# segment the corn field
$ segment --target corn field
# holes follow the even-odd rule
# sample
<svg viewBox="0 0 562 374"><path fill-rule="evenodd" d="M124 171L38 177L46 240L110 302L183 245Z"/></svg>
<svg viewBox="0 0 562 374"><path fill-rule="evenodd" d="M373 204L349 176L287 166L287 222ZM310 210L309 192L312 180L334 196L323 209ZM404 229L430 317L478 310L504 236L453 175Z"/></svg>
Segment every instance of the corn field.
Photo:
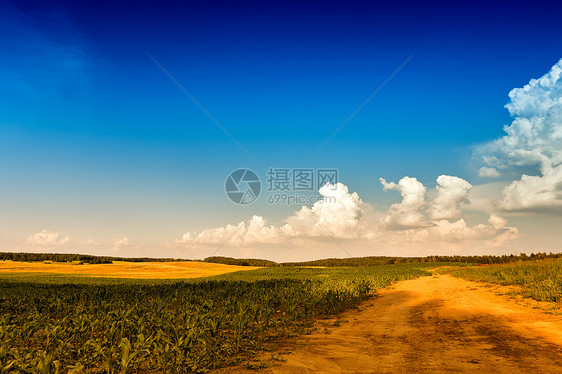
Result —
<svg viewBox="0 0 562 374"><path fill-rule="evenodd" d="M23 277L1 275L0 280L0 373L199 373L243 362L282 339L311 331L317 318L336 314L365 300L377 289L396 281L429 274L418 265L404 264L359 268L306 269L302 268L268 268L182 282L144 282L133 280L115 282L91 278L60 278L44 280L41 276Z"/></svg>

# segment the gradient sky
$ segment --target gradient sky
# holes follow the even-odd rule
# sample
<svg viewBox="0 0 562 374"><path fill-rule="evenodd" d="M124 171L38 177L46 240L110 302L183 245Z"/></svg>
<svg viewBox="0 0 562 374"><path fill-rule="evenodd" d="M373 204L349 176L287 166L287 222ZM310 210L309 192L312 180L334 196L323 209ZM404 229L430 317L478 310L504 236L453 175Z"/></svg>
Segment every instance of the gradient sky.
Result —
<svg viewBox="0 0 562 374"><path fill-rule="evenodd" d="M480 210L478 203L487 192L499 200L499 191L525 174L541 175L537 165L530 164L492 179L479 177L480 161L474 150L504 135L503 127L513 120L504 105L509 102L508 92L546 74L562 57L561 5L536 1L527 4L460 2L254 2L188 2L182 1L121 3L98 1L4 1L0 11L0 246L2 250L54 251L135 256L166 256L200 258L212 253L219 243L179 242L183 235L249 220L254 214L279 228L302 206L269 206L263 198L248 206L236 206L225 197L224 182L230 171L244 166L255 170L264 180L269 167L338 168L341 181L375 211L372 222L381 221L392 203L400 203L400 193L384 191L379 178L398 183L405 176L414 177L428 188L428 208L440 175L456 176L470 182L472 206L462 211L462 218L471 226L487 223L489 214L496 214L518 229L518 237L496 246L467 239L462 245L441 243L438 253L461 253L560 250L560 209L530 212L513 209ZM346 257L332 240L308 240L313 234L303 234L301 242L227 244L218 255L251 255L275 259ZM425 249L408 250L408 244L385 249L369 239L356 240L342 233L352 255L385 254L401 255L428 254L434 250L431 242L423 244ZM182 85L249 151L247 156L151 59L151 55ZM315 155L314 151L386 80L374 97ZM393 227L395 237L409 234Z"/></svg>

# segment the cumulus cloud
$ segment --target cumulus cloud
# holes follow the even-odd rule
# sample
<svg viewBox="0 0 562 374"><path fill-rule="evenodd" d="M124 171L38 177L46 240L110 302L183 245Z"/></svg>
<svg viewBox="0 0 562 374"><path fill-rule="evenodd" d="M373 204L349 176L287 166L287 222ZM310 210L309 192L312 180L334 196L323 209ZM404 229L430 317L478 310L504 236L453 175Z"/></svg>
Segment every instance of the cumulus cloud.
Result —
<svg viewBox="0 0 562 374"><path fill-rule="evenodd" d="M341 183L334 184L328 183L318 190L324 199L315 203L311 208L304 206L294 215L287 219L288 225L297 231L308 236L325 236L327 231L333 236L343 238L353 238L359 236L360 220L363 214L364 204L356 192L350 193L348 187Z"/></svg>
<svg viewBox="0 0 562 374"><path fill-rule="evenodd" d="M552 168L548 168L539 176L531 176L523 174L520 180L514 181L503 190L503 196L499 205L501 209L511 211L527 211L562 212L562 168L560 165Z"/></svg>
<svg viewBox="0 0 562 374"><path fill-rule="evenodd" d="M246 221L215 228L204 229L200 232L187 232L181 238L174 241L173 245L177 246L188 245L204 245L208 244L219 245L225 243L235 246L241 246L257 244L269 244L292 243L302 238L314 238L331 236L341 238L357 238L360 234L360 221L362 216L364 204L356 192L350 193L347 186L341 183L333 184L328 183L318 190L323 199L316 202L311 207L305 206L286 219L286 223L279 226L268 224L263 217L255 215Z"/></svg>
<svg viewBox="0 0 562 374"><path fill-rule="evenodd" d="M495 214L493 214L489 217L488 222L496 229L501 229L505 227L507 223L507 220Z"/></svg>
<svg viewBox="0 0 562 374"><path fill-rule="evenodd" d="M242 221L235 225L227 225L222 227L206 229L198 233L194 232L188 232L183 235L181 239L175 240L174 244L222 244L227 242L232 245L239 245L260 243L265 244L278 243L297 234L289 224L279 227L272 225L268 225L263 217L255 215L247 221Z"/></svg>
<svg viewBox="0 0 562 374"><path fill-rule="evenodd" d="M497 232L495 236L489 239L485 243L486 245L492 247L499 247L503 246L508 243L512 242L519 238L519 230L515 227L507 227L507 220L492 213L488 221L494 228Z"/></svg>
<svg viewBox="0 0 562 374"><path fill-rule="evenodd" d="M458 177L443 175L437 178L437 197L432 201L426 202L426 187L415 178L404 177L398 183L388 182L381 177L381 182L385 190L396 190L401 193L402 201L391 205L386 212L376 210L362 200L356 192L350 192L347 186L341 183L335 185L327 184L318 191L324 199L310 206L303 206L280 225L268 224L263 217L255 215L248 220L231 225L206 229L199 232L187 232L179 239L165 245L169 247L202 250L211 246L215 248L225 245L239 255L258 254L268 257L272 256L258 249L272 244L286 252L291 248L306 249L310 251L320 248L327 248L326 240L344 239L346 244L368 245L371 249L394 248L394 254L409 255L414 247L421 251L431 251L437 248L463 247L486 242L486 246L499 246L516 239L519 233L515 227L508 227L505 219L494 214L490 216L488 223L469 226L461 216L461 210L472 186L465 180ZM206 256L211 254L203 252L191 252ZM429 204L428 217L423 213Z"/></svg>
<svg viewBox="0 0 562 374"><path fill-rule="evenodd" d="M401 203L392 204L388 211L377 228L374 237L378 243L386 245L419 248L430 246L435 249L441 247L449 249L476 245L478 243L492 247L498 247L517 239L519 235L517 228L507 226L507 221L495 214L491 214L487 224L478 224L470 227L461 216L463 203L469 203L469 195L472 185L464 179L454 176L442 175L437 178L437 196L428 204L425 199L426 187L415 178L404 177L397 183L389 183L382 178L380 180L385 190L399 190L403 198ZM428 213L429 219L424 216L423 209L429 204Z"/></svg>
<svg viewBox="0 0 562 374"><path fill-rule="evenodd" d="M115 242L113 247L114 249L118 249L129 246L129 240L127 237L123 237L125 238L120 239Z"/></svg>
<svg viewBox="0 0 562 374"><path fill-rule="evenodd" d="M438 185L436 188L438 192L438 196L433 201L429 209L429 214L432 220L450 220L460 217L461 213L459 205L464 202L468 202L468 195L472 185L463 179L454 176L442 175L437 178Z"/></svg>
<svg viewBox="0 0 562 374"><path fill-rule="evenodd" d="M517 228L506 226L507 221L500 217L493 215L489 219L489 224L478 224L470 227L465 220L461 218L455 221L443 220L435 221L432 226L423 228L405 230L398 235L397 233L390 233L384 237L384 241L397 245L419 247L444 248L448 250L470 247L477 245L483 245L487 247L499 247L515 240L520 236Z"/></svg>
<svg viewBox="0 0 562 374"><path fill-rule="evenodd" d="M383 222L386 228L393 229L400 229L420 227L428 225L422 212L426 204L425 199L426 187L415 178L411 178L406 176L400 180L397 184L393 182L388 183L384 178L380 178L380 181L383 186L384 190L396 190L400 192L402 196L402 202L393 204L390 206L388 214L383 218Z"/></svg>
<svg viewBox="0 0 562 374"><path fill-rule="evenodd" d="M507 232L513 233L517 237L517 229L512 227L505 227L507 221L504 219L493 214L488 220L490 224L479 224L469 227L464 219L460 219L454 222L444 221L440 221L436 224L435 228L431 228L434 232L441 240L449 242L461 241L465 240L484 239L491 240Z"/></svg>
<svg viewBox="0 0 562 374"><path fill-rule="evenodd" d="M39 232L28 237L25 244L35 246L48 246L63 245L69 243L71 239L67 236L62 237L59 233L48 230L43 230Z"/></svg>
<svg viewBox="0 0 562 374"><path fill-rule="evenodd" d="M479 169L479 175L480 177L495 178L500 176L500 174L495 167L488 167L484 166Z"/></svg>
<svg viewBox="0 0 562 374"><path fill-rule="evenodd" d="M521 167L535 169L533 173L527 172L504 189L499 208L506 211L548 211L562 212L562 59L548 73L538 79L533 79L522 88L515 88L509 93L510 101L506 106L513 118L512 123L504 128L506 135L492 142L478 148L476 154L480 156L487 169L480 169L483 174L493 174L499 170Z"/></svg>

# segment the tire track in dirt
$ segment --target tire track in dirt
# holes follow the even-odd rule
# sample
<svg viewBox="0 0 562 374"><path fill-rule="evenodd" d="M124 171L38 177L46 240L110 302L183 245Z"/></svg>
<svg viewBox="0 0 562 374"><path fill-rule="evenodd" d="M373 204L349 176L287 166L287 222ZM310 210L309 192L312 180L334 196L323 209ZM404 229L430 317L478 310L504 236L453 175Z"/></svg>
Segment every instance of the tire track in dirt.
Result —
<svg viewBox="0 0 562 374"><path fill-rule="evenodd" d="M349 322L329 329L329 335L321 331L301 338L302 345L292 353L285 356L286 361L263 371L269 373L446 373L486 372L503 373L562 373L562 316L548 315L541 311L514 303L475 283L445 275L437 275L402 282L362 305L360 311L349 311L341 317Z"/></svg>

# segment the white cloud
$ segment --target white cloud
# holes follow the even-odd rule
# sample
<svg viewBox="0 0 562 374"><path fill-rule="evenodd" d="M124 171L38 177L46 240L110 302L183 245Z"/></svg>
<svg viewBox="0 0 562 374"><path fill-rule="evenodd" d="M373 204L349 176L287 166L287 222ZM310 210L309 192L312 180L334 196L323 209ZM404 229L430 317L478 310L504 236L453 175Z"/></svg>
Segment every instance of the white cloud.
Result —
<svg viewBox="0 0 562 374"><path fill-rule="evenodd" d="M113 245L112 249L115 250L119 250L124 249L130 247L130 243L128 238L127 237L123 237L123 238L116 241Z"/></svg>
<svg viewBox="0 0 562 374"><path fill-rule="evenodd" d="M488 167L484 166L479 169L479 176L482 177L495 178L500 176L500 174L495 167Z"/></svg>
<svg viewBox="0 0 562 374"><path fill-rule="evenodd" d="M532 174L528 172L505 188L499 206L503 211L547 211L562 212L562 59L549 72L539 79L533 79L522 88L515 88L509 93L510 101L506 107L514 118L512 123L504 128L506 135L492 142L478 148L476 154L482 157L482 161L491 169L502 169L522 167L534 169ZM485 168L483 173L493 174L493 171Z"/></svg>
<svg viewBox="0 0 562 374"><path fill-rule="evenodd" d="M499 205L502 209L512 211L543 211L562 212L562 166L556 166L558 167L546 169L541 176L536 176L522 175L521 179L513 182L503 190L503 197Z"/></svg>
<svg viewBox="0 0 562 374"><path fill-rule="evenodd" d="M397 184L393 182L387 183L384 178L380 178L380 181L383 186L384 190L398 190L401 194L403 198L401 203L392 204L389 209L388 215L382 219L386 228L391 229L400 229L420 227L428 225L422 212L426 204L425 199L426 187L420 182L416 178L404 177Z"/></svg>
<svg viewBox="0 0 562 374"><path fill-rule="evenodd" d="M474 239L493 239L506 231L517 230L516 228L506 227L507 221L504 219L493 214L488 220L491 225L482 224L478 224L472 227L468 226L464 219L460 219L454 222L444 221L439 221L436 227L432 229L438 237L445 241L460 241Z"/></svg>
<svg viewBox="0 0 562 374"><path fill-rule="evenodd" d="M48 230L42 230L42 231L32 235L28 237L25 243L26 245L39 246L48 246L63 245L69 243L71 239L67 236L62 237L59 233Z"/></svg>
<svg viewBox="0 0 562 374"><path fill-rule="evenodd" d="M179 245L186 244L214 244L219 245L227 242L231 245L239 245L261 243L279 243L287 238L297 235L290 225L285 225L281 227L276 227L272 225L267 225L266 220L260 216L255 215L247 221L242 221L235 225L227 225L222 227L206 229L199 233L193 232L188 232L183 235L181 239L177 239L174 243Z"/></svg>
<svg viewBox="0 0 562 374"><path fill-rule="evenodd" d="M488 220L489 223L496 229L501 229L505 227L507 223L507 220L495 214L492 214Z"/></svg>
<svg viewBox="0 0 562 374"><path fill-rule="evenodd" d="M438 192L438 196L433 201L429 209L429 213L432 220L450 220L460 217L461 213L459 209L459 205L464 202L468 202L468 195L472 185L463 179L454 176L442 175L437 178L438 185L436 188Z"/></svg>
<svg viewBox="0 0 562 374"><path fill-rule="evenodd" d="M469 210L475 212L485 212L489 214L493 214L499 210L497 206L499 201L501 198L503 189L507 186L507 182L496 182L473 186L470 190L469 194L470 204L462 207L465 210Z"/></svg>
<svg viewBox="0 0 562 374"><path fill-rule="evenodd" d="M319 193L323 196L324 200L316 202L311 208L304 206L294 215L288 218L287 222L289 226L294 228L299 232L308 236L327 236L326 230L333 236L343 238L354 238L359 236L359 224L363 213L364 203L359 197L356 192L350 193L347 186L341 183L334 185L328 183L320 189Z"/></svg>
<svg viewBox="0 0 562 374"><path fill-rule="evenodd" d="M426 187L415 178L404 177L397 183L388 183L381 177L381 183L386 190L399 190L403 201L391 205L387 212L378 212L370 205L362 201L356 192L351 193L345 184L327 185L318 190L326 201L314 203L311 207L304 206L285 220L285 224L276 226L267 223L263 217L257 216L237 224L207 229L198 232L188 232L172 243L164 243L169 248L188 249L192 255L209 256L208 247L218 248L225 244L223 255L272 257L271 253L263 250L274 243L275 248L282 248L283 255L295 258L308 253L314 253L315 258L324 257L321 253L329 253L334 257L333 238L344 241L346 247L362 246L371 250L363 255L373 254L372 250L390 250L395 255L412 255L414 251L431 255L435 249L466 248L478 244L490 246L503 245L518 238L517 228L507 226L506 220L492 213L488 223L469 226L461 216L461 209L468 196L471 185L461 178L443 175L438 178L437 197L429 203L430 220L423 213L428 204L425 199ZM348 253L339 253L342 257Z"/></svg>
<svg viewBox="0 0 562 374"><path fill-rule="evenodd" d="M470 227L463 218L459 219L453 222L446 220L435 221L431 227L407 230L400 233L392 233L393 235L385 237L385 240L395 244L399 243L416 247L425 247L453 249L472 248L477 245L482 245L496 247L506 244L510 241L516 240L519 236L517 228L505 226L507 222L503 218L492 215L489 220L490 225L484 224L478 224Z"/></svg>
<svg viewBox="0 0 562 374"><path fill-rule="evenodd" d="M313 240L318 238L331 236L339 238L357 238L360 234L360 221L363 211L363 202L356 193L350 193L347 186L341 183L333 184L328 183L319 190L324 199L314 203L312 207L304 206L293 215L287 218L285 224L278 226L268 224L263 217L255 215L247 221L243 221L236 224L202 230L201 232L187 232L179 239L166 245L171 246L186 246L197 247L201 245L220 245L224 243L234 246L242 246L262 244L293 244L297 243L304 244L301 239L305 238Z"/></svg>

